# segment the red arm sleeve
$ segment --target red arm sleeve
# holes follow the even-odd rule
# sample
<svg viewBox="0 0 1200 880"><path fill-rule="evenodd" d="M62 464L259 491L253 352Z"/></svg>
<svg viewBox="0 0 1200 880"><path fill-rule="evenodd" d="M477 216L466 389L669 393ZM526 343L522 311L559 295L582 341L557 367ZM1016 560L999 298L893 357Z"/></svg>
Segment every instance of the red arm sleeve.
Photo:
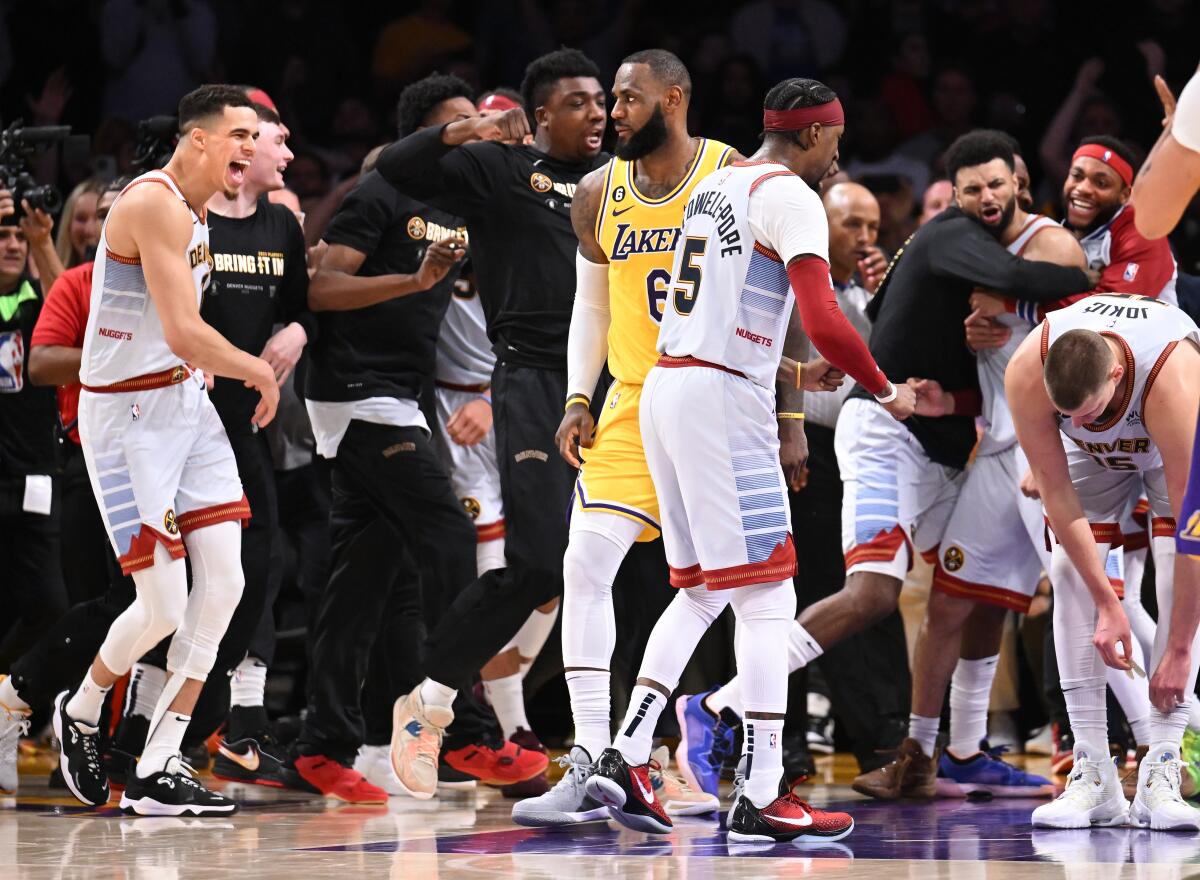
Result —
<svg viewBox="0 0 1200 880"><path fill-rule="evenodd" d="M813 344L828 361L864 386L868 391L877 396L886 391L888 380L872 357L864 341L840 310L830 280L828 263L816 256L806 256L792 260L786 267L805 332Z"/></svg>

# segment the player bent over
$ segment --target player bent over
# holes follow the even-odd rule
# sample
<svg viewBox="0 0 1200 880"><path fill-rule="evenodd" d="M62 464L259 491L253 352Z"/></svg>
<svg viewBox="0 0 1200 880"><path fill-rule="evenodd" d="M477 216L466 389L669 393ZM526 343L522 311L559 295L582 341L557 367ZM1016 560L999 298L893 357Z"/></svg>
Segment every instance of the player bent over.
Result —
<svg viewBox="0 0 1200 880"><path fill-rule="evenodd" d="M113 205L100 238L82 355L79 429L88 472L122 569L134 576L136 599L114 622L88 673L72 695L65 691L57 697L53 724L62 746L60 765L69 789L85 804L105 803L110 793L98 750L100 706L112 684L161 639L174 633L168 657L169 677L154 713L143 754L121 800L122 809L144 815L229 814L237 804L199 785L179 756L180 744L221 639L240 599L244 581L240 563L240 522L250 516L230 445L199 371L242 380L262 395L252 420L260 428L273 419L279 396L271 365L234 347L200 318L199 304L212 267L204 205L217 190L236 195L255 150L258 114L240 89L208 84L185 96L178 107L182 138L166 168L135 178ZM191 555L193 584L188 594L184 555Z"/></svg>
<svg viewBox="0 0 1200 880"><path fill-rule="evenodd" d="M1075 738L1074 767L1063 795L1033 811L1034 826L1065 828L1130 824L1157 829L1200 829L1200 812L1181 799L1180 745L1188 719L1187 705L1151 712L1151 747L1140 767L1132 806L1125 800L1115 767L1108 757L1104 665L1129 670L1132 639L1129 624L1105 572L1104 563L1122 514L1139 482L1144 482L1152 516L1174 531L1173 515L1182 505L1200 395L1200 331L1185 313L1163 302L1134 295L1100 294L1053 313L1021 345L1006 371L1006 390L1019 440L1029 461L1055 539L1049 575L1055 586L1054 635L1064 697ZM1171 634L1175 546L1169 535L1151 538L1158 576L1160 623L1150 667L1157 667ZM1192 651L1186 690L1195 685L1196 656Z"/></svg>

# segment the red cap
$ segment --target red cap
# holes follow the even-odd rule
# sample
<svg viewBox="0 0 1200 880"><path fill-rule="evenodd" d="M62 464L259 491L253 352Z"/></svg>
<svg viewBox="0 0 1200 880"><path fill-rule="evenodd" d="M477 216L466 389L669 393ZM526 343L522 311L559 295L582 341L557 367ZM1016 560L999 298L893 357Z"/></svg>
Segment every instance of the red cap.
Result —
<svg viewBox="0 0 1200 880"><path fill-rule="evenodd" d="M501 112L521 107L517 102L501 94L493 93L484 98L478 103L477 108L480 112L493 111Z"/></svg>

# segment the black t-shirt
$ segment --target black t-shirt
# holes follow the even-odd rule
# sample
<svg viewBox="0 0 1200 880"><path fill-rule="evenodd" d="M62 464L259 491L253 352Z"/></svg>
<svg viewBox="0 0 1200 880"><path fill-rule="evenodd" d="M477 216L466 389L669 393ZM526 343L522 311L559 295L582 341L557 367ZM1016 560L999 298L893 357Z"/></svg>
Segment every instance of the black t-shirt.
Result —
<svg viewBox="0 0 1200 880"><path fill-rule="evenodd" d="M35 387L29 381L26 371L32 333L43 304L43 297L38 283L31 279L23 279L12 291L0 295L0 476L22 476L30 474L50 474L56 469L54 432L58 417L54 387Z"/></svg>
<svg viewBox="0 0 1200 880"><path fill-rule="evenodd" d="M243 218L227 218L210 211L208 219L214 267L201 309L202 317L237 347L256 356L261 354L275 323L301 322L312 342L317 324L307 305L308 285L305 244L302 231L293 213L286 206L273 204L264 196L251 216ZM245 387L242 381L217 377L211 398L228 430L248 431L259 396L257 391Z"/></svg>
<svg viewBox="0 0 1200 880"><path fill-rule="evenodd" d="M434 370L436 338L460 267L456 266L430 290L389 300L360 310L319 312L320 337L310 349L311 363L305 385L305 397L323 401L348 401L380 396L417 399ZM406 197L374 171L367 173L346 196L322 238L330 245L344 245L367 255L357 274L363 276L416 273L429 244L454 237L466 237L467 232L459 218Z"/></svg>
<svg viewBox="0 0 1200 880"><path fill-rule="evenodd" d="M511 362L565 371L567 338L576 285L575 256L579 244L570 221L570 209L576 186L583 176L609 160L604 153L583 164L564 163L530 146L483 142L451 148L441 142L441 127L419 131L385 149L376 165L379 172L402 192L465 218L470 234L470 251L490 337L498 357Z"/></svg>
<svg viewBox="0 0 1200 880"><path fill-rule="evenodd" d="M1037 301L1049 301L1089 289L1090 284L1084 271L1045 262L1026 261L1010 253L982 224L951 207L919 229L898 251L878 292L868 305L867 314L874 323L868 347L882 371L895 382L913 377L937 380L947 392L979 390L976 359L965 343L964 321L970 313L969 296L977 288ZM964 467L976 439L974 416L959 415L936 418L913 416L905 423L934 462L953 467ZM853 390L852 396L871 397L860 385Z"/></svg>

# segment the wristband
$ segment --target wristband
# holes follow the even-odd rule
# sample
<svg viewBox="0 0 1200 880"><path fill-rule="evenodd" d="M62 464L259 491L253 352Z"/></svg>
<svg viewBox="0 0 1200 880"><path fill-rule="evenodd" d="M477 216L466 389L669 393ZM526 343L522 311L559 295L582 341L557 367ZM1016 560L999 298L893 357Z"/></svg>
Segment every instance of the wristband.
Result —
<svg viewBox="0 0 1200 880"><path fill-rule="evenodd" d="M876 395L875 400L882 404L886 404L892 402L898 398L898 390L895 384L889 381L888 384L888 388L890 388L890 393L883 395Z"/></svg>
<svg viewBox="0 0 1200 880"><path fill-rule="evenodd" d="M783 419L804 420L805 414L801 412L779 412L776 414L778 419Z"/></svg>
<svg viewBox="0 0 1200 880"><path fill-rule="evenodd" d="M796 361L796 369L795 386L798 390L803 387L803 363L799 361Z"/></svg>
<svg viewBox="0 0 1200 880"><path fill-rule="evenodd" d="M589 398L585 395L576 393L569 396L565 404L565 410L569 410L575 403L580 403L587 407L591 406Z"/></svg>

